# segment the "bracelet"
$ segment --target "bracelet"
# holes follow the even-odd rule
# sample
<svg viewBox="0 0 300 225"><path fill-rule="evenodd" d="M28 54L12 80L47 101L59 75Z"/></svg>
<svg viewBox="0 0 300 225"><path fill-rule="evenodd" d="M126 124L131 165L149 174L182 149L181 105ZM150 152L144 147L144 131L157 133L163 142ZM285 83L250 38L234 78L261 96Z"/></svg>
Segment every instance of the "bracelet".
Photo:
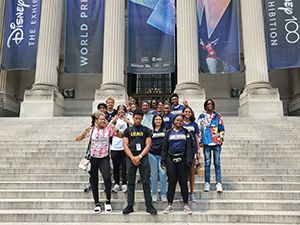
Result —
<svg viewBox="0 0 300 225"><path fill-rule="evenodd" d="M85 133L83 132L80 134L84 137L85 137Z"/></svg>
<svg viewBox="0 0 300 225"><path fill-rule="evenodd" d="M142 159L142 155L140 153L139 158Z"/></svg>

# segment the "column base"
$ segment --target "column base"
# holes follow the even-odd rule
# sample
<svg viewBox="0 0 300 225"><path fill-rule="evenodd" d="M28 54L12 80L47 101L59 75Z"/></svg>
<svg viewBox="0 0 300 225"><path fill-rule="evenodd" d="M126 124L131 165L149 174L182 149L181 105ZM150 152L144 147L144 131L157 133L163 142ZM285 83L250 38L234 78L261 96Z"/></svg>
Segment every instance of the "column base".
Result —
<svg viewBox="0 0 300 225"><path fill-rule="evenodd" d="M195 114L196 118L202 111L203 113L204 107L203 107L205 100L205 89L200 86L199 84L191 82L187 82L185 83L181 83L177 85L175 91L179 96L181 101L182 101L185 99L187 100L189 105L193 110Z"/></svg>
<svg viewBox="0 0 300 225"><path fill-rule="evenodd" d="M128 97L127 94L125 87L121 84L111 83L105 83L100 86L100 89L97 89L95 93L95 99L93 102L93 108L92 106L93 112L97 110L97 107L100 102L105 103L106 99L109 97L113 97L115 101L115 106L119 105L120 104L125 104Z"/></svg>
<svg viewBox="0 0 300 225"><path fill-rule="evenodd" d="M0 117L11 117L18 116L19 110L19 104L14 97L11 96L6 94L7 93L0 93Z"/></svg>
<svg viewBox="0 0 300 225"><path fill-rule="evenodd" d="M246 85L244 90L240 97L239 104L239 116L283 116L283 105L280 99L279 90L271 87L270 83L266 82L256 82L258 83L253 83Z"/></svg>
<svg viewBox="0 0 300 225"><path fill-rule="evenodd" d="M20 117L46 117L63 116L64 112L64 99L62 95L58 90L57 87L42 85L36 85L30 90L26 90L24 96L24 100L21 105Z"/></svg>
<svg viewBox="0 0 300 225"><path fill-rule="evenodd" d="M289 109L288 115L295 116L300 116L300 93L296 93L298 94L293 95L290 100L289 103L288 109Z"/></svg>

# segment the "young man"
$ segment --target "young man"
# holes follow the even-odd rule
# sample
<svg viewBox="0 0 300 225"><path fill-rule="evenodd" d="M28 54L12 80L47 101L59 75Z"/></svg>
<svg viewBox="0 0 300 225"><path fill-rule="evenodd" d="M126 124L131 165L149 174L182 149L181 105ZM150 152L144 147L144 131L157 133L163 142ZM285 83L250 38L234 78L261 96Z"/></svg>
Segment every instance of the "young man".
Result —
<svg viewBox="0 0 300 225"><path fill-rule="evenodd" d="M142 125L145 126L151 130L153 129L152 125L153 113L150 112L150 106L148 101L143 101L142 104L142 110L144 115L143 116Z"/></svg>
<svg viewBox="0 0 300 225"><path fill-rule="evenodd" d="M186 100L184 101L184 105L179 104L179 97L177 93L173 93L170 97L171 107L171 114L174 116L183 114L182 113L182 110L186 107L184 106L188 106L188 104Z"/></svg>
<svg viewBox="0 0 300 225"><path fill-rule="evenodd" d="M136 172L138 168L140 173L145 199L145 203L147 208L146 211L152 215L156 215L157 213L156 209L153 207L152 202L150 186L150 166L148 157L148 153L151 147L151 133L150 129L142 125L141 123L143 119L143 112L138 109L133 112L133 117L134 125L128 128L124 131L123 136L124 150L127 156L126 160L127 170L128 187L127 194L127 200L128 204L126 208L123 210L123 214L128 214L134 211L133 207L134 205L135 186Z"/></svg>
<svg viewBox="0 0 300 225"><path fill-rule="evenodd" d="M216 189L218 193L222 193L222 183L220 159L221 149L224 140L224 136L225 132L224 123L220 114L214 111L215 109L215 102L211 99L207 99L204 104L204 112L198 116L198 122L200 133L200 147L204 147L205 174L205 180L204 191L209 193L210 189L210 176L211 156L211 152L213 152L215 172L216 176Z"/></svg>
<svg viewBox="0 0 300 225"><path fill-rule="evenodd" d="M117 111L118 110L114 109L114 105L115 103L114 98L110 97L109 96L106 100L107 109L106 116L107 121L109 122L117 115Z"/></svg>

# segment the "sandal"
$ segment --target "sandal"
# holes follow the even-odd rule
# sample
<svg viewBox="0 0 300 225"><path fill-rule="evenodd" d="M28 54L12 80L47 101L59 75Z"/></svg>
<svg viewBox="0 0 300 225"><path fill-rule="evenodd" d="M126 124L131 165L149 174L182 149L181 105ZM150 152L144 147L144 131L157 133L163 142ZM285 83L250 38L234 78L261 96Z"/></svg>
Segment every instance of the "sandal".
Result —
<svg viewBox="0 0 300 225"><path fill-rule="evenodd" d="M110 203L104 203L104 208L106 213L111 213L112 211L112 207Z"/></svg>

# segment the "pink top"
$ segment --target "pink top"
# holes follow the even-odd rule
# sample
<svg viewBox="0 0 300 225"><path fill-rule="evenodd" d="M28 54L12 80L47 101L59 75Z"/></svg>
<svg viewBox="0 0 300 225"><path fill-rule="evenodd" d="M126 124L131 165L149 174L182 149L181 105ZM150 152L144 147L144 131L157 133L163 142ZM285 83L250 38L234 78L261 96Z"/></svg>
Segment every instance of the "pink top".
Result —
<svg viewBox="0 0 300 225"><path fill-rule="evenodd" d="M108 126L103 129L94 128L90 130L90 133L85 137L89 138L93 130L92 139L91 137L90 156L96 158L103 158L107 156L108 156L109 150L108 152L109 146L109 138L116 135L116 132L110 127Z"/></svg>

